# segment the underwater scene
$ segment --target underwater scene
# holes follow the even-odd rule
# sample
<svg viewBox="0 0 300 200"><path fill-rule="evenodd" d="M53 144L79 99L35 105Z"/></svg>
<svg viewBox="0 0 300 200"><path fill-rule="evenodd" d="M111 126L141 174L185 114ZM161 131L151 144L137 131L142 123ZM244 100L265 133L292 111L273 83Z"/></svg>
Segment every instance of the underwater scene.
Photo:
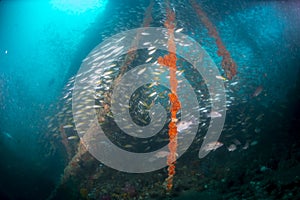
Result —
<svg viewBox="0 0 300 200"><path fill-rule="evenodd" d="M295 0L110 0L0 0L0 200L30 200L34 199L57 200L65 199L88 200L159 200L174 199L249 200L300 199L300 1Z"/></svg>

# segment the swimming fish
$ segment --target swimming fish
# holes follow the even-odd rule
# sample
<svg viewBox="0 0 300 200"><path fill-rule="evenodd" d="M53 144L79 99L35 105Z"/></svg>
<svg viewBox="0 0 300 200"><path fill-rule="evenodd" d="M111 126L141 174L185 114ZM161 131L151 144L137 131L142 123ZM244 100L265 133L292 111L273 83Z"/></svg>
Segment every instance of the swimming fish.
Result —
<svg viewBox="0 0 300 200"><path fill-rule="evenodd" d="M261 131L261 129L257 127L256 127L254 131L256 132L254 133L260 133Z"/></svg>
<svg viewBox="0 0 300 200"><path fill-rule="evenodd" d="M152 93L147 97L151 97L157 94L157 92L154 92Z"/></svg>
<svg viewBox="0 0 300 200"><path fill-rule="evenodd" d="M142 32L141 35L150 35L150 33L144 32Z"/></svg>
<svg viewBox="0 0 300 200"><path fill-rule="evenodd" d="M181 121L177 123L177 131L180 132L181 132L189 128L191 124L192 126L193 122L194 121Z"/></svg>
<svg viewBox="0 0 300 200"><path fill-rule="evenodd" d="M203 149L205 151L210 151L215 150L223 146L223 143L217 141L215 142L211 142L205 145Z"/></svg>
<svg viewBox="0 0 300 200"><path fill-rule="evenodd" d="M147 63L151 61L152 59L152 57L149 57L145 62Z"/></svg>
<svg viewBox="0 0 300 200"><path fill-rule="evenodd" d="M238 82L237 81L232 83L229 85L234 86L238 84Z"/></svg>
<svg viewBox="0 0 300 200"><path fill-rule="evenodd" d="M13 136L10 134L6 132L2 132L3 135L9 139L14 140Z"/></svg>
<svg viewBox="0 0 300 200"><path fill-rule="evenodd" d="M168 156L170 152L168 151L160 151L156 153L155 156L155 157L160 158L167 157Z"/></svg>
<svg viewBox="0 0 300 200"><path fill-rule="evenodd" d="M140 75L145 72L147 68L144 68L140 70L137 74Z"/></svg>
<svg viewBox="0 0 300 200"><path fill-rule="evenodd" d="M167 151L161 150L163 151L159 151L153 155L155 156L148 159L151 163L152 162L158 159L167 157L170 153L171 152ZM179 154L175 153L175 156L178 157L178 155Z"/></svg>
<svg viewBox="0 0 300 200"><path fill-rule="evenodd" d="M231 145L227 147L228 151L230 151L231 152L236 150L237 148L238 147L234 144L231 144Z"/></svg>
<svg viewBox="0 0 300 200"><path fill-rule="evenodd" d="M255 91L252 95L252 97L257 97L259 95L261 95L259 94L263 91L263 87L262 86L258 86Z"/></svg>
<svg viewBox="0 0 300 200"><path fill-rule="evenodd" d="M151 50L148 54L149 55L151 55L156 52L157 49L155 49Z"/></svg>
<svg viewBox="0 0 300 200"><path fill-rule="evenodd" d="M74 126L69 124L68 125L64 125L63 128L65 129L72 128Z"/></svg>
<svg viewBox="0 0 300 200"><path fill-rule="evenodd" d="M225 77L218 75L215 77L220 80L225 80L223 81L227 80Z"/></svg>
<svg viewBox="0 0 300 200"><path fill-rule="evenodd" d="M216 111L211 111L208 115L208 117L213 118L223 117L222 116L222 114Z"/></svg>
<svg viewBox="0 0 300 200"><path fill-rule="evenodd" d="M73 140L78 139L78 136L74 135L75 136L70 136L66 139L70 140Z"/></svg>
<svg viewBox="0 0 300 200"><path fill-rule="evenodd" d="M249 148L249 140L247 140L245 144L245 145L241 148L245 150Z"/></svg>
<svg viewBox="0 0 300 200"><path fill-rule="evenodd" d="M183 29L184 28L180 28L178 29L174 32L178 33L182 31Z"/></svg>
<svg viewBox="0 0 300 200"><path fill-rule="evenodd" d="M0 134L5 135L3 136L10 140L14 142L18 142L12 135L6 132L3 132Z"/></svg>

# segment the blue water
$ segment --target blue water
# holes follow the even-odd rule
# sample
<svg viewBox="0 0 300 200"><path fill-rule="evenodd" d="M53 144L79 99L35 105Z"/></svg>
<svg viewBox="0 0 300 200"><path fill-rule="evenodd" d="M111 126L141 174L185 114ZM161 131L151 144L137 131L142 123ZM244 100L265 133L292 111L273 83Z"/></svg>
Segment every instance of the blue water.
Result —
<svg viewBox="0 0 300 200"><path fill-rule="evenodd" d="M140 27L142 23L145 9L150 1L119 1L115 0L91 1L85 2L98 2L97 7L82 2L77 5L59 5L58 1L8 0L0 0L0 154L1 158L0 167L0 199L46 199L58 184L66 163L64 155L59 151L50 156L46 156L47 137L49 121L45 119L49 116L54 116L57 112L56 106L61 103L61 98L68 79L75 75L80 67L82 61L92 49L106 38L122 31ZM272 110L274 104L282 105L285 109L291 112L297 108L299 81L300 43L300 3L296 1L253 1L239 0L232 2L220 0L214 1L199 1L219 31L219 34L227 48L238 65L238 74L232 82L238 81L238 86L228 88L228 95L235 98L234 108L247 102L261 109ZM217 47L202 23L194 18L195 13L191 11L187 12L191 7L183 7L184 3L177 1L170 1L178 14L178 26L185 28L184 33L191 36L202 45L219 67L222 59L216 55ZM155 19L150 26L164 26L158 21L163 19L163 12L159 5L164 1L155 1L153 14ZM294 116L286 122L291 124L292 130L297 129L295 125L300 120ZM263 86L263 90L257 98L250 98L258 86ZM267 136L263 134L262 138L272 137L270 131ZM234 123L236 119L231 119L226 123ZM236 130L243 130L238 126Z"/></svg>

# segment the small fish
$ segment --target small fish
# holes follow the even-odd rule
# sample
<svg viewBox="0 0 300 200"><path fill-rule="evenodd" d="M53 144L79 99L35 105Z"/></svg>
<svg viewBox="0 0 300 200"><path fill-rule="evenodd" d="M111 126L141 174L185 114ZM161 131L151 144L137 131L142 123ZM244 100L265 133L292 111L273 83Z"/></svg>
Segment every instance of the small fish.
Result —
<svg viewBox="0 0 300 200"><path fill-rule="evenodd" d="M155 49L151 50L148 54L149 55L151 55L156 52L157 49Z"/></svg>
<svg viewBox="0 0 300 200"><path fill-rule="evenodd" d="M150 45L151 45L151 42L146 42L142 44L145 46Z"/></svg>
<svg viewBox="0 0 300 200"><path fill-rule="evenodd" d="M151 148L151 146L149 146L145 148L145 151L149 151Z"/></svg>
<svg viewBox="0 0 300 200"><path fill-rule="evenodd" d="M147 107L147 104L145 102L141 101L139 101L139 103L146 107Z"/></svg>
<svg viewBox="0 0 300 200"><path fill-rule="evenodd" d="M150 51L156 48L155 46L152 46L148 47L148 50Z"/></svg>
<svg viewBox="0 0 300 200"><path fill-rule="evenodd" d="M193 123L192 121L181 121L177 123L177 131L180 132L181 132L189 128Z"/></svg>
<svg viewBox="0 0 300 200"><path fill-rule="evenodd" d="M242 148L245 150L249 148L249 141L247 140L245 144Z"/></svg>
<svg viewBox="0 0 300 200"><path fill-rule="evenodd" d="M167 157L168 156L170 152L166 151L160 151L156 153L155 156L156 158L160 158Z"/></svg>
<svg viewBox="0 0 300 200"><path fill-rule="evenodd" d="M70 136L66 139L71 140L79 139L78 138L78 136Z"/></svg>
<svg viewBox="0 0 300 200"><path fill-rule="evenodd" d="M64 129L71 128L74 126L72 125L64 125L63 127Z"/></svg>
<svg viewBox="0 0 300 200"><path fill-rule="evenodd" d="M202 149L205 151L210 151L215 150L223 146L223 143L217 141L215 142L211 142L205 145L206 146Z"/></svg>
<svg viewBox="0 0 300 200"><path fill-rule="evenodd" d="M158 83L156 82L154 82L150 84L149 87L150 88L151 88L156 85L158 85Z"/></svg>
<svg viewBox="0 0 300 200"><path fill-rule="evenodd" d="M230 151L231 152L236 150L237 148L238 147L234 144L231 144L228 148L227 146L228 151Z"/></svg>
<svg viewBox="0 0 300 200"><path fill-rule="evenodd" d="M128 148L132 148L134 146L130 144L127 144L123 147Z"/></svg>
<svg viewBox="0 0 300 200"><path fill-rule="evenodd" d="M255 120L260 121L263 119L264 115L263 113L261 114L255 118Z"/></svg>
<svg viewBox="0 0 300 200"><path fill-rule="evenodd" d="M174 32L178 33L182 31L183 29L184 28L180 28L178 29Z"/></svg>
<svg viewBox="0 0 300 200"><path fill-rule="evenodd" d="M140 75L146 71L146 68L144 68L140 70L137 74Z"/></svg>
<svg viewBox="0 0 300 200"><path fill-rule="evenodd" d="M157 94L158 93L154 92L152 93L147 97L151 97Z"/></svg>
<svg viewBox="0 0 300 200"><path fill-rule="evenodd" d="M238 84L238 82L237 81L232 83L229 85L234 86Z"/></svg>
<svg viewBox="0 0 300 200"><path fill-rule="evenodd" d="M101 108L101 106L99 105L93 105L93 108Z"/></svg>
<svg viewBox="0 0 300 200"><path fill-rule="evenodd" d="M142 32L141 35L150 35L150 33L144 32Z"/></svg>
<svg viewBox="0 0 300 200"><path fill-rule="evenodd" d="M217 75L216 78L220 80L225 80L223 81L227 80L225 77Z"/></svg>
<svg viewBox="0 0 300 200"><path fill-rule="evenodd" d="M9 140L14 142L17 143L20 141L18 140L17 140L10 134L6 132L2 132L2 133L4 136L5 137Z"/></svg>
<svg viewBox="0 0 300 200"><path fill-rule="evenodd" d="M235 145L241 145L241 143L238 139L234 139L233 142Z"/></svg>
<svg viewBox="0 0 300 200"><path fill-rule="evenodd" d="M120 47L115 48L112 52L112 54L114 54L120 51L125 47L122 46Z"/></svg>
<svg viewBox="0 0 300 200"><path fill-rule="evenodd" d="M254 133L260 133L261 131L261 129L257 127L256 127L254 131L256 132Z"/></svg>
<svg viewBox="0 0 300 200"><path fill-rule="evenodd" d="M180 70L182 71L178 71L175 73L179 76L181 76L183 74L184 70Z"/></svg>
<svg viewBox="0 0 300 200"><path fill-rule="evenodd" d="M250 144L250 146L254 146L258 144L259 143L255 140L256 141L252 141Z"/></svg>
<svg viewBox="0 0 300 200"><path fill-rule="evenodd" d="M157 158L162 158L166 157L171 153L168 151L160 151L156 153L155 156ZM178 155L179 154L175 153L176 157L178 157Z"/></svg>
<svg viewBox="0 0 300 200"><path fill-rule="evenodd" d="M258 86L255 91L252 95L252 97L257 97L259 95L261 95L259 94L263 91L263 87L262 86Z"/></svg>
<svg viewBox="0 0 300 200"><path fill-rule="evenodd" d="M208 117L213 118L211 119L215 118L222 117L222 114L216 111L211 111L208 115Z"/></svg>
<svg viewBox="0 0 300 200"><path fill-rule="evenodd" d="M68 92L63 98L64 99L68 98L71 93L72 92Z"/></svg>
<svg viewBox="0 0 300 200"><path fill-rule="evenodd" d="M10 134L6 132L3 132L2 134L9 139L14 140L13 136Z"/></svg>
<svg viewBox="0 0 300 200"><path fill-rule="evenodd" d="M118 40L115 42L118 43L124 39L126 37L124 36L122 37ZM106 44L109 45L111 43Z"/></svg>
<svg viewBox="0 0 300 200"><path fill-rule="evenodd" d="M145 62L147 63L151 61L152 59L152 57L149 57Z"/></svg>
<svg viewBox="0 0 300 200"><path fill-rule="evenodd" d="M109 75L113 73L113 71L110 71L106 72L102 75L105 76Z"/></svg>
<svg viewBox="0 0 300 200"><path fill-rule="evenodd" d="M170 153L169 151L158 151L156 154L153 155L155 156L148 159L151 163L152 162L158 159L167 157ZM176 153L175 152L175 156L178 157L178 154Z"/></svg>

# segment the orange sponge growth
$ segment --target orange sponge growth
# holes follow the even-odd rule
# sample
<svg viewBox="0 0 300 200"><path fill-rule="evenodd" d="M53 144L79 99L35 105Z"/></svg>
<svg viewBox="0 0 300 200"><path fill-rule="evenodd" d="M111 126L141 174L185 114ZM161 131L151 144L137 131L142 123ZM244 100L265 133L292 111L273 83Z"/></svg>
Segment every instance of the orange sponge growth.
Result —
<svg viewBox="0 0 300 200"><path fill-rule="evenodd" d="M170 152L167 158L168 170L168 178L166 179L167 187L166 189L169 191L173 188L173 178L175 174L175 164L177 152L177 128L176 124L177 120L176 113L180 110L181 106L180 102L177 96L177 88L178 82L176 76L176 71L177 69L176 64L177 58L175 53L176 51L176 47L174 39L175 17L175 13L171 10L169 6L169 2L167 2L167 19L164 25L168 30L168 48L169 54L158 58L158 63L169 68L170 70L170 82L171 92L169 95L171 106L170 111L171 109L171 121L169 124L169 143L168 147Z"/></svg>
<svg viewBox="0 0 300 200"><path fill-rule="evenodd" d="M218 49L217 54L222 57L222 60L221 65L228 79L231 80L237 73L237 66L233 59L232 59L228 50L227 50L220 37L216 27L214 25L209 19L207 15L201 8L199 4L194 0L190 0L190 2L194 9L197 14L198 17L206 27L207 28L209 33L215 40Z"/></svg>

